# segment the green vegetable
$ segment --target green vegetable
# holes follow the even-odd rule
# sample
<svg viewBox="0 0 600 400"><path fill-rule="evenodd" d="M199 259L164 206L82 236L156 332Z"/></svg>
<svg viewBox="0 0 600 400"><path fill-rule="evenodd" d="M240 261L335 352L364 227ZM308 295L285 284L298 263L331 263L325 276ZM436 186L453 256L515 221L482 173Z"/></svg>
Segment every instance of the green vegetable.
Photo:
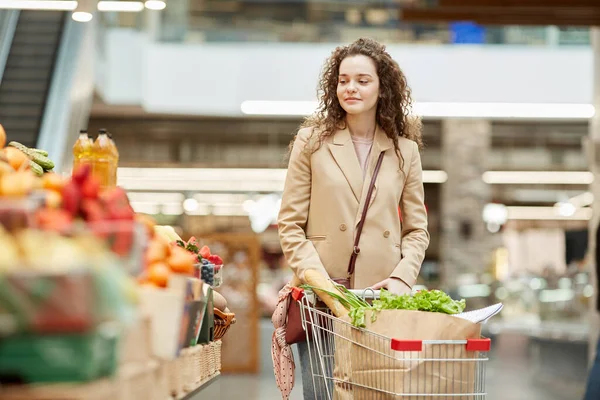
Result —
<svg viewBox="0 0 600 400"><path fill-rule="evenodd" d="M18 142L12 141L7 145L16 148L20 150L24 153L32 160L40 166L46 171L51 170L55 167L54 162L47 157L38 152L35 151Z"/></svg>
<svg viewBox="0 0 600 400"><path fill-rule="evenodd" d="M44 173L44 172L43 168L32 160L29 160L30 167L33 172L38 176L42 176Z"/></svg>
<svg viewBox="0 0 600 400"><path fill-rule="evenodd" d="M412 296L408 294L400 296L392 294L384 289L380 290L380 299L374 300L372 305L367 302L359 296L351 292L341 285L335 285L342 295L308 285L302 285L301 288L310 289L318 295L319 291L326 293L340 302L349 312L349 316L353 325L360 328L366 327L365 319L366 311L371 310L371 322L375 322L378 313L383 310L410 310L430 312L436 312L448 314L457 314L463 312L466 306L465 300L454 300L444 292L440 290L422 290L417 292Z"/></svg>
<svg viewBox="0 0 600 400"><path fill-rule="evenodd" d="M33 148L31 148L31 150L40 154L43 156L48 157L49 155L49 153L45 150Z"/></svg>
<svg viewBox="0 0 600 400"><path fill-rule="evenodd" d="M423 290L419 291L413 296L408 295L398 296L392 294L385 290L381 290L380 299L373 302L373 306L376 310L393 309L416 310L420 311L439 312L449 314L457 314L463 312L466 306L465 300L456 301L442 291L438 290Z"/></svg>

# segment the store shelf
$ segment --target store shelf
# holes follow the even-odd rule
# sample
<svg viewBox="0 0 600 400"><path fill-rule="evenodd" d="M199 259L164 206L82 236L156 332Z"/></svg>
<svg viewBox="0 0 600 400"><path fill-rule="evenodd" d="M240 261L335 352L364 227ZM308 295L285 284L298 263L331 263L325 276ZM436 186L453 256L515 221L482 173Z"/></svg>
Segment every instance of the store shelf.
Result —
<svg viewBox="0 0 600 400"><path fill-rule="evenodd" d="M203 390L204 390L211 385L217 381L220 375L220 372L217 373L200 383L199 387L192 392L180 397L179 400L200 400L202 395Z"/></svg>

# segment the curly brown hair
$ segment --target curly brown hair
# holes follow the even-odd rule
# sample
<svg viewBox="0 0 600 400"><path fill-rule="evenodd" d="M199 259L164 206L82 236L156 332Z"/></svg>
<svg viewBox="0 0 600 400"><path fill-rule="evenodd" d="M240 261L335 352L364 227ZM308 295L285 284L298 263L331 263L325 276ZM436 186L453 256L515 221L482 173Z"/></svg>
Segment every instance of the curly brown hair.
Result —
<svg viewBox="0 0 600 400"><path fill-rule="evenodd" d="M375 62L377 72L380 82L379 96L376 113L376 121L388 137L393 139L396 152L402 160L398 145L397 137L404 137L416 142L420 149L423 145L421 123L420 119L411 114L412 106L411 90L408 86L406 77L396 61L389 55L384 45L374 40L366 38L361 38L348 45L337 47L325 63L319 83L318 91L319 105L317 111L302 122L302 127L314 127L318 133L318 145L311 150L316 151L322 144L325 138L334 134L337 129L345 128L345 120L346 112L340 104L337 95L338 76L341 62L349 56L362 55L369 57Z"/></svg>

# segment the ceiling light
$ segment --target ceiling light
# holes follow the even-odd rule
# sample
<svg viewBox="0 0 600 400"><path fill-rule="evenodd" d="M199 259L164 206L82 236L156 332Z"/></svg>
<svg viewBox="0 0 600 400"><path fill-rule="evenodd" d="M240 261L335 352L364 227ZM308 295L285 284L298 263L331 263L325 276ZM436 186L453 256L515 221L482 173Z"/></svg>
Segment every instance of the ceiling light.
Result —
<svg viewBox="0 0 600 400"><path fill-rule="evenodd" d="M595 112L594 106L590 104L545 104L523 103L451 103L433 102L429 103L421 102L416 102L414 106L415 114L424 117L447 118L473 118L506 119L511 118L534 119L589 119L594 116Z"/></svg>
<svg viewBox="0 0 600 400"><path fill-rule="evenodd" d="M147 0L145 3L145 7L150 10L158 10L156 11L162 10L166 8L166 4L165 1L157 0Z"/></svg>
<svg viewBox="0 0 600 400"><path fill-rule="evenodd" d="M510 220L579 220L586 221L591 219L592 213L592 208L578 208L569 216L561 215L559 211L558 207L511 206L507 207L509 221Z"/></svg>
<svg viewBox="0 0 600 400"><path fill-rule="evenodd" d="M118 168L118 184L129 191L173 191L222 192L283 192L287 169L279 168ZM432 170L423 172L423 182L428 183L443 183L448 179L445 171Z"/></svg>
<svg viewBox="0 0 600 400"><path fill-rule="evenodd" d="M25 0L0 0L0 9L10 9L33 10L47 10L66 11L70 11L74 10L77 6L77 1L65 1Z"/></svg>
<svg viewBox="0 0 600 400"><path fill-rule="evenodd" d="M506 221L508 217L508 212L507 207L503 204L494 203L490 203L485 205L483 209L482 216L483 220L487 223L491 223L499 225L503 225Z"/></svg>
<svg viewBox="0 0 600 400"><path fill-rule="evenodd" d="M93 18L93 13L95 12L97 4L97 0L78 0L76 8L72 15L72 20L79 22L90 22Z"/></svg>
<svg viewBox="0 0 600 400"><path fill-rule="evenodd" d="M423 173L422 178L424 183L444 183L447 181L448 177L447 173L445 171L437 170L424 170Z"/></svg>
<svg viewBox="0 0 600 400"><path fill-rule="evenodd" d="M558 204L558 206L556 206L558 214L561 216L566 217L570 217L574 215L577 209L576 206L568 202L563 202Z"/></svg>
<svg viewBox="0 0 600 400"><path fill-rule="evenodd" d="M196 211L199 205L198 201L194 198L186 198L183 203L183 207L186 212L192 212Z"/></svg>
<svg viewBox="0 0 600 400"><path fill-rule="evenodd" d="M144 8L144 4L140 1L99 1L98 6L98 10L104 12L141 12Z"/></svg>
<svg viewBox="0 0 600 400"><path fill-rule="evenodd" d="M549 184L572 185L587 185L592 183L594 179L593 174L588 171L486 171L482 177L485 183L492 184Z"/></svg>
<svg viewBox="0 0 600 400"><path fill-rule="evenodd" d="M533 119L589 119L595 115L595 107L590 104L560 104L528 103L464 103L442 102L415 102L413 110L415 114L425 118L450 118L454 117L467 118L488 118L505 119L510 118ZM312 114L318 107L318 101L271 101L249 100L241 103L241 113L249 115L305 116Z"/></svg>
<svg viewBox="0 0 600 400"><path fill-rule="evenodd" d="M77 12L73 12L72 17L73 20L77 22L88 22L92 20L94 15L88 12L87 12L75 11Z"/></svg>

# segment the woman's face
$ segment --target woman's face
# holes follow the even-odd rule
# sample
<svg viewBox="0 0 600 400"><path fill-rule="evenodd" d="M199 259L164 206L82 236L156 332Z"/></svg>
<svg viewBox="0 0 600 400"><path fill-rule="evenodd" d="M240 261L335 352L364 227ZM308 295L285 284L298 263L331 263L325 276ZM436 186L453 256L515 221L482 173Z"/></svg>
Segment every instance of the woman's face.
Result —
<svg viewBox="0 0 600 400"><path fill-rule="evenodd" d="M376 110L377 103L379 95L379 79L376 70L375 62L369 57L362 55L353 55L345 58L340 64L337 89L337 97L342 107L348 114L355 115Z"/></svg>

